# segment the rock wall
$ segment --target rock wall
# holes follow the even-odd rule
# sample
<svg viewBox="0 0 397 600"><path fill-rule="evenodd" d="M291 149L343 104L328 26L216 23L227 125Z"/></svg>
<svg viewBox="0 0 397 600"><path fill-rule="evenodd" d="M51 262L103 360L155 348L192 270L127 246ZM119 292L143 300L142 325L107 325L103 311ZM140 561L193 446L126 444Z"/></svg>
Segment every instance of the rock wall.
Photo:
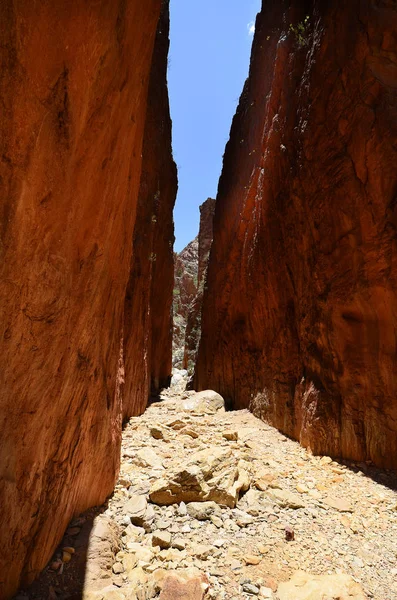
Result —
<svg viewBox="0 0 397 600"><path fill-rule="evenodd" d="M264 1L256 25L249 78L244 88L227 146L217 200L212 247L203 310L202 336L196 369L197 389L213 388L231 400L236 408L251 407L255 412L317 453L374 461L379 466L397 468L397 381L396 372L397 280L396 248L397 236L397 54L397 12L394 0L308 1L281 0L277 2Z"/></svg>
<svg viewBox="0 0 397 600"><path fill-rule="evenodd" d="M213 220L215 209L215 199L209 198L200 206L200 222L198 240L198 265L197 292L195 297L189 306L185 332L185 339L183 363L183 368L193 372L201 333L201 313L205 281L210 252L213 236Z"/></svg>
<svg viewBox="0 0 397 600"><path fill-rule="evenodd" d="M163 0L162 9L157 31L149 86L148 103L143 146L142 172L133 242L133 261L127 290L125 306L124 335L125 384L123 398L123 418L141 414L145 408L149 394L168 384L172 368L172 309L174 264L173 255L174 228L172 215L177 189L177 170L172 157L171 126L167 82L167 60L169 45L169 0Z"/></svg>
<svg viewBox="0 0 397 600"><path fill-rule="evenodd" d="M121 374L119 364L125 292L130 270L131 251L140 178L142 142L152 53L161 0L136 1L107 0L68 2L64 0L18 1L1 2L0 135L3 145L0 162L1 200L1 276L0 489L0 598L10 597L20 583L29 583L46 563L72 516L104 500L113 488L118 467L121 430Z"/></svg>
<svg viewBox="0 0 397 600"><path fill-rule="evenodd" d="M173 365L176 367L181 367L183 361L186 326L189 308L197 293L198 269L198 259L199 245L198 236L193 240L179 253L175 254L173 302Z"/></svg>

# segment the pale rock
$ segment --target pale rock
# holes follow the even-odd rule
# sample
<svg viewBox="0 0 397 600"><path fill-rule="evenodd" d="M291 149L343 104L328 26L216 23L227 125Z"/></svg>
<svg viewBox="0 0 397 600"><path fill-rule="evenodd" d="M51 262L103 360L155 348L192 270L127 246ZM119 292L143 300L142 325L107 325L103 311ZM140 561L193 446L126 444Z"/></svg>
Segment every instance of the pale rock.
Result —
<svg viewBox="0 0 397 600"><path fill-rule="evenodd" d="M221 395L214 391L210 390L206 390L194 394L187 399L182 404L182 410L189 412L203 414L214 414L221 409L224 409L224 400Z"/></svg>
<svg viewBox="0 0 397 600"><path fill-rule="evenodd" d="M268 492L269 497L276 502L280 506L284 508L288 508L295 509L304 508L305 505L300 498L296 495L292 493L287 490L273 490Z"/></svg>
<svg viewBox="0 0 397 600"><path fill-rule="evenodd" d="M210 519L213 524L218 528L219 528L223 527L223 523L222 519L214 515L211 515Z"/></svg>
<svg viewBox="0 0 397 600"><path fill-rule="evenodd" d="M261 598L265 600L273 600L274 597L273 592L271 588L265 587L262 586L259 591L260 598Z"/></svg>
<svg viewBox="0 0 397 600"><path fill-rule="evenodd" d="M206 560L212 553L213 551L213 547L208 545L200 544L196 544L192 546L192 554L198 558L202 560Z"/></svg>
<svg viewBox="0 0 397 600"><path fill-rule="evenodd" d="M242 586L243 593L244 592L253 595L258 595L260 590L259 589L258 587L250 583L244 583Z"/></svg>
<svg viewBox="0 0 397 600"><path fill-rule="evenodd" d="M353 512L353 510L350 501L346 498L340 498L332 496L327 497L322 500L324 504L341 512Z"/></svg>
<svg viewBox="0 0 397 600"><path fill-rule="evenodd" d="M187 505L187 511L189 516L200 521L209 520L212 514L218 510L218 505L212 501L207 502L192 502Z"/></svg>
<svg viewBox="0 0 397 600"><path fill-rule="evenodd" d="M175 537L172 541L172 547L177 549L180 550L184 550L186 546L186 543L184 539L180 537Z"/></svg>
<svg viewBox="0 0 397 600"><path fill-rule="evenodd" d="M344 574L326 575L310 575L301 571L297 571L293 576L289 582L279 584L277 592L279 600L317 600L366 600L366 597L360 585L353 580L350 576Z"/></svg>
<svg viewBox="0 0 397 600"><path fill-rule="evenodd" d="M152 485L150 492L150 500L156 504L167 505L182 502L213 501L219 504L234 507L239 497L239 493L248 489L250 484L250 477L248 472L240 467L230 449L214 447L202 450L193 454L182 464L178 461L169 468L166 477L161 478Z"/></svg>
<svg viewBox="0 0 397 600"><path fill-rule="evenodd" d="M244 561L246 564L247 565L257 565L261 562L261 558L260 556L252 555L248 555L244 556Z"/></svg>
<svg viewBox="0 0 397 600"><path fill-rule="evenodd" d="M114 574L115 573L117 575L122 573L124 572L124 568L122 564L119 562L115 563L114 562L112 569Z"/></svg>
<svg viewBox="0 0 397 600"><path fill-rule="evenodd" d="M163 460L153 449L149 448L142 448L136 452L135 461L138 466L145 467L159 468L163 468Z"/></svg>
<svg viewBox="0 0 397 600"><path fill-rule="evenodd" d="M166 549L170 547L171 545L171 534L168 532L159 530L152 533L152 545L154 546L158 546L162 549Z"/></svg>

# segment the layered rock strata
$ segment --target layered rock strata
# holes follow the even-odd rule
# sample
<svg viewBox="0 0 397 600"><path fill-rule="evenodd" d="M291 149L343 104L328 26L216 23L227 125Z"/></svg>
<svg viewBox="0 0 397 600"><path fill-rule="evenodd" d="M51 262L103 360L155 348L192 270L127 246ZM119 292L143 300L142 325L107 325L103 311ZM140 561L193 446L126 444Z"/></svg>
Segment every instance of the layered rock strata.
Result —
<svg viewBox="0 0 397 600"><path fill-rule="evenodd" d="M200 206L200 222L198 240L198 265L197 292L195 297L189 305L186 324L183 364L183 368L193 372L201 331L201 313L205 281L210 252L213 236L213 220L215 209L215 199L209 198Z"/></svg>
<svg viewBox="0 0 397 600"><path fill-rule="evenodd" d="M396 253L397 131L397 10L392 0L354 0L347 2L316 0L304 3L284 0L276 3L264 2L257 20L250 71L231 130L219 186L214 225L214 236L203 306L202 335L196 370L197 389L214 388L238 408L250 406L256 413L316 452L374 462L380 466L397 468L397 382L396 375L397 281Z"/></svg>
<svg viewBox="0 0 397 600"><path fill-rule="evenodd" d="M172 215L177 189L177 171L172 156L171 127L167 82L167 60L169 45L169 0L163 0L162 9L157 31L149 87L148 103L143 146L142 171L133 241L133 261L125 300L124 345L125 385L123 397L123 418L141 414L145 408L150 392L155 393L168 384L172 368L172 309L174 264L173 255L174 228Z"/></svg>
<svg viewBox="0 0 397 600"><path fill-rule="evenodd" d="M2 143L0 164L2 217L1 334L0 439L0 598L9 598L20 583L30 582L45 565L72 516L104 500L112 490L118 468L121 431L121 372L119 365L125 292L130 270L133 235L139 189L148 82L161 1L83 0L73 3L60 0L36 2L1 2L0 128Z"/></svg>

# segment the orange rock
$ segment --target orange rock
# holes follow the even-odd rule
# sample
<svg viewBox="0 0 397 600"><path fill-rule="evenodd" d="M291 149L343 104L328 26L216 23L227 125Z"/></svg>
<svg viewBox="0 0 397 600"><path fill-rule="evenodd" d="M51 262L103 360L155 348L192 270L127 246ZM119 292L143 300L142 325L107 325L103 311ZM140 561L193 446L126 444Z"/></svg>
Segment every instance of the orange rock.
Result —
<svg viewBox="0 0 397 600"><path fill-rule="evenodd" d="M2 34L0 95L2 99L0 134L2 149L0 167L2 219L1 304L0 499L1 511L0 598L9 598L21 584L28 584L49 561L72 516L94 505L100 505L113 489L118 468L121 433L121 371L119 363L125 293L130 269L132 242L140 181L142 147L153 46L161 1L82 0L78 2L21 0L17 3L0 2L0 17Z"/></svg>
<svg viewBox="0 0 397 600"><path fill-rule="evenodd" d="M197 360L195 389L213 388L237 408L249 408L317 454L371 461L380 466L397 468L397 380L395 373L397 314L397 265L395 258L397 222L397 147L397 75L394 33L397 29L397 13L392 2L344 2L313 0L308 8L297 2L263 3L253 43L250 72L233 123L219 183L214 222L214 233L203 304L201 341ZM301 40L291 31L286 35L285 23L307 23Z"/></svg>
<svg viewBox="0 0 397 600"><path fill-rule="evenodd" d="M169 43L169 2L163 2L163 7L157 30L150 77L148 103L144 135L141 178L133 237L133 258L124 307L124 342L123 346L125 377L123 396L123 421L131 416L140 414L145 410L150 392L157 393L160 388L168 385L172 368L172 324L171 309L173 294L173 254L172 245L174 237L173 212L177 188L177 171L172 157L171 136L171 126L166 75Z"/></svg>

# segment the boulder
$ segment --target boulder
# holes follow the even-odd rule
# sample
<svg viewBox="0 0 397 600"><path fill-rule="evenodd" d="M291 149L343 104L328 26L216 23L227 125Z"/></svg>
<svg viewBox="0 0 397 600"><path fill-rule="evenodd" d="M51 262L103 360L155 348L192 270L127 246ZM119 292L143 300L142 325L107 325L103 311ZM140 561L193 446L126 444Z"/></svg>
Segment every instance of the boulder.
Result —
<svg viewBox="0 0 397 600"><path fill-rule="evenodd" d="M210 448L198 452L192 455L182 465L180 460L170 465L165 476L157 480L152 486L149 493L152 502L161 505L168 505L183 502L196 502L213 501L219 504L234 508L238 500L240 492L248 490L251 479L245 463L236 460L231 450L227 448Z"/></svg>
<svg viewBox="0 0 397 600"><path fill-rule="evenodd" d="M206 390L190 395L189 398L183 401L182 406L183 410L194 413L203 414L213 414L222 409L224 409L225 405L224 400L220 394L212 390Z"/></svg>

